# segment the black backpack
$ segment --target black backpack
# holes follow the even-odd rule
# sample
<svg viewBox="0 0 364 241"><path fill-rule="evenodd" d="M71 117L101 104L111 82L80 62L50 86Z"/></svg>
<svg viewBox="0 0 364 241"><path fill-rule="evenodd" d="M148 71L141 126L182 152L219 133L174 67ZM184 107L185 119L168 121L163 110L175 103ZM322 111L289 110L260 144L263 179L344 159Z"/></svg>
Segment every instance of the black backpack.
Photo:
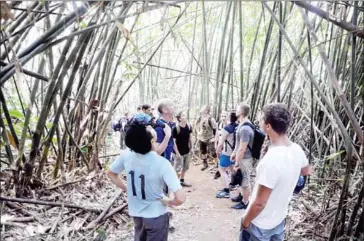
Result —
<svg viewBox="0 0 364 241"><path fill-rule="evenodd" d="M243 126L248 126L252 128L254 132L254 138L252 146L247 145L249 146L248 147L252 153L252 157L256 159L260 159L261 150L265 139L266 135L259 127L249 122L245 122L244 124L243 122Z"/></svg>

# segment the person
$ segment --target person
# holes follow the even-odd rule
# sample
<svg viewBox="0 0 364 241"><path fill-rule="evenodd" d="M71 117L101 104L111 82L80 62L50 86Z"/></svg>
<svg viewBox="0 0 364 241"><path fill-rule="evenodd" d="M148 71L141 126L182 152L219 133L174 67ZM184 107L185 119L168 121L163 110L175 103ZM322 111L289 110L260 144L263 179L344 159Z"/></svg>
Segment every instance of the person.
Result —
<svg viewBox="0 0 364 241"><path fill-rule="evenodd" d="M224 127L225 126L228 124L228 120L227 117L228 113L225 111L223 111L220 116L220 120L217 124L217 129L215 137L215 150L217 150L217 147L219 143L219 139L221 138L221 134ZM219 169L215 172L214 179L217 179L221 177ZM217 163L217 168L219 168L219 163Z"/></svg>
<svg viewBox="0 0 364 241"><path fill-rule="evenodd" d="M142 105L139 105L137 108L137 114L142 113Z"/></svg>
<svg viewBox="0 0 364 241"><path fill-rule="evenodd" d="M208 168L208 161L207 163L208 155L208 149L212 154L213 158L216 158L216 152L214 143L214 139L216 134L217 124L215 120L210 114L211 109L210 106L204 106L201 111L201 115L200 116L196 121L195 126L196 126L197 138L199 145L203 162L203 166L201 169L202 172Z"/></svg>
<svg viewBox="0 0 364 241"><path fill-rule="evenodd" d="M177 122L175 126L172 131L172 135L174 139L175 143L175 152L176 154L174 166L177 173L177 175L180 179L181 185L184 187L190 187L193 186L185 182L185 174L189 168L189 164L191 156L192 140L191 134L192 132L192 128L187 122L187 118L184 112L182 111L176 115Z"/></svg>
<svg viewBox="0 0 364 241"><path fill-rule="evenodd" d="M128 130L125 137L126 146L131 149L122 151L119 157L111 164L110 168L107 172L107 175L113 184L127 193L129 215L133 217L135 234L134 241L164 241L168 240L168 228L169 218L167 206L179 206L185 202L185 195L180 184L179 180L172 167L164 158L156 153L156 132L149 126L133 123ZM163 195L163 190L165 183L169 186L170 190L174 193L174 199L169 199ZM127 175L127 186L119 175L123 170Z"/></svg>
<svg viewBox="0 0 364 241"><path fill-rule="evenodd" d="M220 120L217 124L217 129L215 137L215 145L216 149L218 144L219 144L219 140L221 136L223 128L227 125L229 124L228 121L228 113L227 111L223 111L220 116Z"/></svg>
<svg viewBox="0 0 364 241"><path fill-rule="evenodd" d="M174 106L172 102L168 99L162 99L159 103L157 108L160 114L160 118L156 121L156 125L155 130L157 134L157 153L163 156L170 162L172 161L172 155L174 148L174 142L171 133L173 126Z"/></svg>
<svg viewBox="0 0 364 241"><path fill-rule="evenodd" d="M229 186L230 182L229 178L228 173L233 171L232 167L233 163L230 157L235 147L235 130L238 126L237 122L238 118L235 112L231 112L229 115L229 124L225 125L221 132L221 136L217 148L217 155L219 158L219 170L220 174L223 178L223 182L224 188L215 196L218 198L230 198L230 191Z"/></svg>
<svg viewBox="0 0 364 241"><path fill-rule="evenodd" d="M260 121L260 126L269 137L272 144L257 166L257 172L256 181L250 205L245 213L241 224L240 241L259 240L275 240L277 241L284 240L284 226L289 204L300 175L305 176L312 174L313 170L309 164L304 152L300 146L293 142L288 138L287 133L292 117L286 105L279 103L275 103L264 106L262 117Z"/></svg>
<svg viewBox="0 0 364 241"><path fill-rule="evenodd" d="M231 156L232 161L235 161L235 167L241 169L242 175L242 182L240 188L240 194L236 197L232 198L232 201L239 202L235 205L231 207L234 209L246 209L249 203L249 199L251 191L250 182L250 174L252 170L253 166L253 159L251 149L254 139L254 130L248 125L243 124L247 122L252 124L248 118L250 111L250 106L246 103L242 102L238 104L236 112L239 119L239 125L236 131L236 140L235 149Z"/></svg>
<svg viewBox="0 0 364 241"><path fill-rule="evenodd" d="M112 126L113 131L114 129L114 133L113 140L115 144L120 146L120 149L125 149L125 129L124 129L130 118L129 116L129 112L126 110L125 110L120 118L117 118L117 120L113 121Z"/></svg>
<svg viewBox="0 0 364 241"><path fill-rule="evenodd" d="M144 113L149 115L153 117L152 107L150 106L151 105L146 104L142 105L142 112L144 112Z"/></svg>

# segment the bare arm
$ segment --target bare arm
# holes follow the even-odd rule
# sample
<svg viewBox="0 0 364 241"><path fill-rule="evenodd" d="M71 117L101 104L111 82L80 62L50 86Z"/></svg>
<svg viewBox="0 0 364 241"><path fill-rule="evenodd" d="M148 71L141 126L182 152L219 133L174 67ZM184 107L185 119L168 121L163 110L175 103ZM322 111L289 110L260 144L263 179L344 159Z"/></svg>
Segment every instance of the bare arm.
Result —
<svg viewBox="0 0 364 241"><path fill-rule="evenodd" d="M124 183L123 181L118 174L113 173L112 171L108 170L106 173L107 175L110 179L112 183L116 185L116 186L120 188L125 192L127 192L127 187Z"/></svg>
<svg viewBox="0 0 364 241"><path fill-rule="evenodd" d="M177 147L176 140L177 139L173 138L174 142L174 146L173 147L175 152L177 156L180 156L180 154Z"/></svg>
<svg viewBox="0 0 364 241"><path fill-rule="evenodd" d="M312 166L311 165L307 165L307 166L302 168L301 171L301 175L303 176L307 176L313 174L314 170Z"/></svg>
<svg viewBox="0 0 364 241"><path fill-rule="evenodd" d="M243 219L242 224L243 227L246 228L250 225L251 221L258 216L265 207L268 200L271 194L272 190L272 189L269 188L262 185L258 185L257 196L249 206L249 207Z"/></svg>
<svg viewBox="0 0 364 241"><path fill-rule="evenodd" d="M185 194L183 190L184 189L180 189L175 192L174 193L174 199L166 201L166 205L169 206L179 206L183 204L185 202L186 198Z"/></svg>
<svg viewBox="0 0 364 241"><path fill-rule="evenodd" d="M157 150L156 150L159 155L162 155L160 154L164 153L165 149L167 148L170 137L171 136L165 136L165 137L162 142L163 143L157 143Z"/></svg>
<svg viewBox="0 0 364 241"><path fill-rule="evenodd" d="M163 130L164 130L165 136L162 142L160 143L155 143L157 144L157 148L156 152L160 155L164 152L168 145L168 143L171 137L171 128L166 124Z"/></svg>

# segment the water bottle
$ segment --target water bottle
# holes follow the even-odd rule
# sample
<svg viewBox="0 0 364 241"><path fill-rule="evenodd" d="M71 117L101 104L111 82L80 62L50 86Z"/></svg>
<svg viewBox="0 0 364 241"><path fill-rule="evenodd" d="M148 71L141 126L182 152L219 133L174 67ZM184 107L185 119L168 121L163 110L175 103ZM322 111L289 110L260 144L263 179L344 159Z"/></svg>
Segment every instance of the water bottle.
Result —
<svg viewBox="0 0 364 241"><path fill-rule="evenodd" d="M304 177L303 176L299 176L299 177L298 181L294 190L294 193L297 194L303 189L305 185L305 181L306 181Z"/></svg>

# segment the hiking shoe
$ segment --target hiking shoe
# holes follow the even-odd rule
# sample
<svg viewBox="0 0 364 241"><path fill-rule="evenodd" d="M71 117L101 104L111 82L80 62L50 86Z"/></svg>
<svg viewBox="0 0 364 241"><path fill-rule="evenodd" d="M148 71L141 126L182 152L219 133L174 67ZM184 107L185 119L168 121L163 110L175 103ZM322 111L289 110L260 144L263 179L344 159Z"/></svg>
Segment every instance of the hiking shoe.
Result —
<svg viewBox="0 0 364 241"><path fill-rule="evenodd" d="M222 190L221 192L220 190L220 192L216 194L216 198L230 198L230 193L227 192Z"/></svg>
<svg viewBox="0 0 364 241"><path fill-rule="evenodd" d="M176 229L175 227L170 224L169 228L168 228L170 233L174 233Z"/></svg>
<svg viewBox="0 0 364 241"><path fill-rule="evenodd" d="M187 183L183 181L180 182L182 183L180 183L182 187L192 187L192 185Z"/></svg>
<svg viewBox="0 0 364 241"><path fill-rule="evenodd" d="M221 177L221 175L219 171L217 170L214 176L214 178L215 180Z"/></svg>
<svg viewBox="0 0 364 241"><path fill-rule="evenodd" d="M208 167L207 161L204 161L203 164L203 168L202 166L201 171L205 171Z"/></svg>
<svg viewBox="0 0 364 241"><path fill-rule="evenodd" d="M247 209L247 208L249 204L250 203L246 204L242 203L244 202L239 202L239 203L231 207L233 209L240 210Z"/></svg>
<svg viewBox="0 0 364 241"><path fill-rule="evenodd" d="M240 202L242 202L242 198L243 198L241 194L239 192L239 195L235 197L231 198L231 201L236 202L242 203Z"/></svg>

